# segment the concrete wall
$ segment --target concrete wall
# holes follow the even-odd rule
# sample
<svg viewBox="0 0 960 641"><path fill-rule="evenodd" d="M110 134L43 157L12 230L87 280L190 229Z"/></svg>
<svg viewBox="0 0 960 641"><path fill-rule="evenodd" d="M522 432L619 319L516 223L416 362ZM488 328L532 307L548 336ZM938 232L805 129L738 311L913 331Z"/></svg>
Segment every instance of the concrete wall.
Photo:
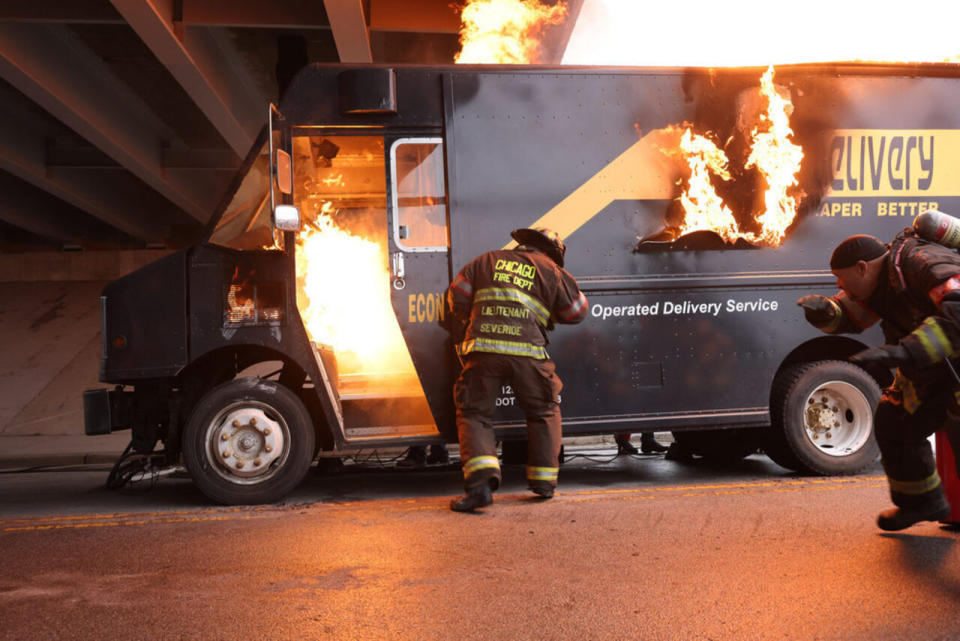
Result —
<svg viewBox="0 0 960 641"><path fill-rule="evenodd" d="M0 368L0 435L83 435L82 390L104 387L98 380L100 352L100 294L104 284L171 252L146 250L113 252L67 252L0 254Z"/></svg>
<svg viewBox="0 0 960 641"><path fill-rule="evenodd" d="M0 435L64 434L83 434L81 393L84 389L99 387L98 376L100 345L99 294L106 282L43 282L39 283L0 283L0 334L3 338L2 359L0 363Z"/></svg>
<svg viewBox="0 0 960 641"><path fill-rule="evenodd" d="M126 250L124 251L76 251L54 252L32 252L12 254L0 254L0 282L84 281L109 281L131 272L161 257L170 254L171 250ZM0 309L4 304L0 300Z"/></svg>

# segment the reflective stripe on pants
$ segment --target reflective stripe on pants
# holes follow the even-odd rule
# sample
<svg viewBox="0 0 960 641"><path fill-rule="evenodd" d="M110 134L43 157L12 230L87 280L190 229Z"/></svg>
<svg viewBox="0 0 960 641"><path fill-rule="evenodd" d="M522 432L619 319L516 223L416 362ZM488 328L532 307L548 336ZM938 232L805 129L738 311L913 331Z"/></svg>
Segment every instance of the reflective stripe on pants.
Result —
<svg viewBox="0 0 960 641"><path fill-rule="evenodd" d="M945 427L952 441L960 435L960 423L950 417L948 406L956 407L951 395L940 395L925 399L912 413L907 410L901 390L892 386L885 391L875 414L875 436L880 449L883 466L888 478L891 498L894 504L901 507L919 507L931 505L943 500L943 491L928 437L937 430Z"/></svg>

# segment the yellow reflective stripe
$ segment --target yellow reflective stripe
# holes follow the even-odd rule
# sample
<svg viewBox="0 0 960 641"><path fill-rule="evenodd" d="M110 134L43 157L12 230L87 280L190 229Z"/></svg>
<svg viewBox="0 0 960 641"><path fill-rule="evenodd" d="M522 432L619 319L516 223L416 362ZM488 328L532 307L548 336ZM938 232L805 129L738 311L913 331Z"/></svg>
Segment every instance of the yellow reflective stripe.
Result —
<svg viewBox="0 0 960 641"><path fill-rule="evenodd" d="M929 325L935 337L943 347L943 352L945 356L951 357L955 355L955 351L950 340L948 338L937 320L931 317L923 321Z"/></svg>
<svg viewBox="0 0 960 641"><path fill-rule="evenodd" d="M924 494L937 488L942 483L938 474L936 470L930 476L923 480L917 481L899 481L889 477L889 483L891 491L903 494L914 495Z"/></svg>
<svg viewBox="0 0 960 641"><path fill-rule="evenodd" d="M928 317L919 328L912 332L919 340L923 346L928 356L932 362L937 362L947 356L953 356L953 351L952 346L949 340L937 321L933 317Z"/></svg>
<svg viewBox="0 0 960 641"><path fill-rule="evenodd" d="M556 481L558 477L559 467L542 467L526 466L526 476L528 480L533 480Z"/></svg>
<svg viewBox="0 0 960 641"><path fill-rule="evenodd" d="M492 469L499 470L500 468L499 462L497 456L478 456L470 458L463 466L463 473L465 478L478 471L484 469Z"/></svg>
<svg viewBox="0 0 960 641"><path fill-rule="evenodd" d="M541 303L534 298L518 290L502 288L485 288L477 291L474 298L474 302L481 302L490 300L512 302L518 302L529 308L543 325L547 325L550 315L549 310Z"/></svg>
<svg viewBox="0 0 960 641"><path fill-rule="evenodd" d="M940 360L941 356L935 349L930 340L927 336L925 330L926 328L921 327L913 332L913 333L919 340L930 360L935 362Z"/></svg>
<svg viewBox="0 0 960 641"><path fill-rule="evenodd" d="M459 354L463 356L473 352L482 352L518 356L525 356L543 360L548 357L545 347L523 342L504 341L482 338L464 340L458 347Z"/></svg>

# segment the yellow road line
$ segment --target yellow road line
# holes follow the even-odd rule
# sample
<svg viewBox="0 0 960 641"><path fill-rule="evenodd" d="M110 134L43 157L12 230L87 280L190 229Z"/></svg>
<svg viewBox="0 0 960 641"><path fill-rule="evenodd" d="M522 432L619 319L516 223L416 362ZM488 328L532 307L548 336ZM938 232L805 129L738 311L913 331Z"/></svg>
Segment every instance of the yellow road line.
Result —
<svg viewBox="0 0 960 641"><path fill-rule="evenodd" d="M215 521L246 520L268 516L296 509L335 511L368 509L375 503L393 503L399 512L438 511L438 501L445 504L446 498L436 499L432 497L394 500L371 500L342 503L317 503L282 506L230 507L145 513L129 512L111 514L65 515L0 520L0 532L53 531L57 530L135 526L157 524L192 523ZM807 491L833 491L858 488L872 488L887 487L884 475L852 478L800 479L749 482L594 490L561 491L553 501L561 503L575 503L608 500L643 500L778 493L793 493ZM498 503L525 502L527 497L511 499L512 494L498 497Z"/></svg>
<svg viewBox="0 0 960 641"><path fill-rule="evenodd" d="M271 506L239 506L235 507L209 508L203 511L193 510L175 510L160 512L137 512L103 513L83 515L67 515L43 517L43 520L52 521L67 521L84 520L93 518L108 519L119 519L133 517L144 518L149 517L188 514L196 514L206 512L212 513L217 512L242 512L276 510ZM21 518L0 519L0 526L8 523L29 522L35 521L37 517Z"/></svg>

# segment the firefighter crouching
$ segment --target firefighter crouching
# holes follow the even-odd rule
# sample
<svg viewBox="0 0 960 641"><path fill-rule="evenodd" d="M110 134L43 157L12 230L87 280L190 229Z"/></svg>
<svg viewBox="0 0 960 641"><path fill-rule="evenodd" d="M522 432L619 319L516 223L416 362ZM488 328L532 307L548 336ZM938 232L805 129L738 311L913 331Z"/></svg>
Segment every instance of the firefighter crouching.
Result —
<svg viewBox="0 0 960 641"><path fill-rule="evenodd" d="M960 386L948 360L960 355L960 256L943 246L920 239L909 228L897 236L889 247L873 236L857 235L844 240L835 250L829 263L841 291L832 298L816 295L800 298L807 320L827 333L859 332L880 320L887 345L870 348L856 354L849 360L865 367L898 367L893 383L884 391L874 418L875 432L895 508L880 512L876 523L882 530L898 531L921 521L934 521L946 518L950 512L927 437L944 427L955 453L960 451L960 410L957 405Z"/></svg>
<svg viewBox="0 0 960 641"><path fill-rule="evenodd" d="M458 436L467 496L451 501L451 510L468 512L492 503L492 491L499 487L501 475L491 418L502 384L510 383L526 417L528 436L528 462L526 470L529 489L542 498L552 498L557 483L561 437L559 398L562 384L546 351L547 333L555 323L576 324L586 318L588 303L574 278L563 269L566 247L556 232L542 228L514 230L511 235L520 245L515 249L486 252L466 265L454 279L446 293L448 307L456 319L465 325L465 335L457 350L464 367L454 386Z"/></svg>

